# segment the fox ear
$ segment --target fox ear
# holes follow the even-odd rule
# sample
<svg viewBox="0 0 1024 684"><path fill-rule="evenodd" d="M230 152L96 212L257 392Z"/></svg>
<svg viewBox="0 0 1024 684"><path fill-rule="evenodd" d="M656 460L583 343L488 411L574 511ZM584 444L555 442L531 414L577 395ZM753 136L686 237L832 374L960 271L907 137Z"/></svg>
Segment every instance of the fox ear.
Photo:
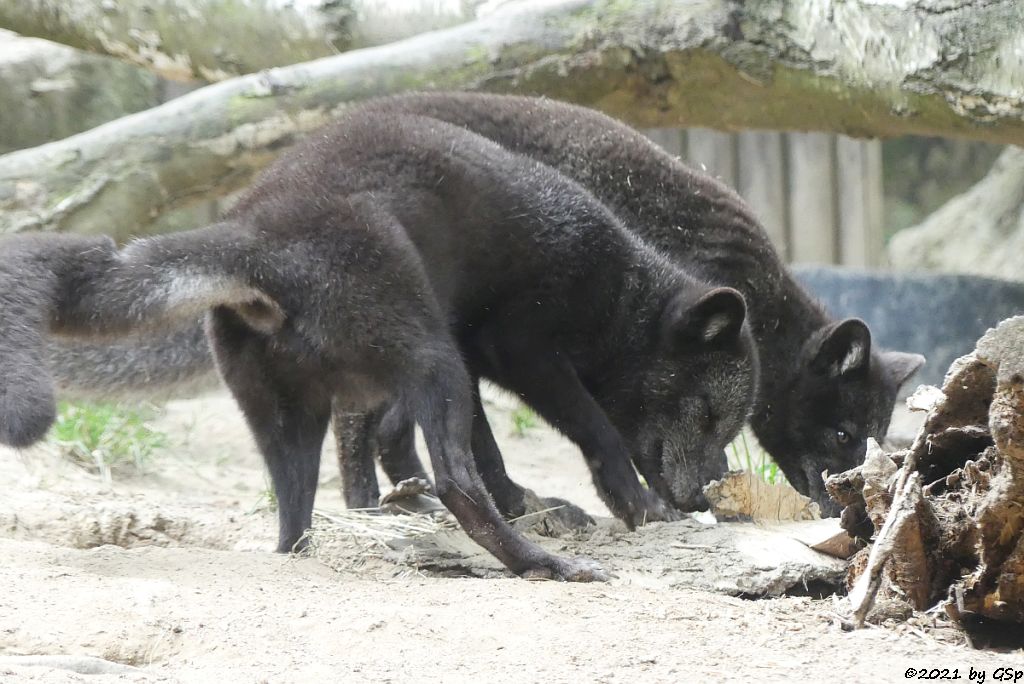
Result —
<svg viewBox="0 0 1024 684"><path fill-rule="evenodd" d="M836 378L853 376L867 371L870 363L871 347L871 337L869 328L861 319L851 318L827 326L818 331L808 343L808 351L810 368L818 373Z"/></svg>
<svg viewBox="0 0 1024 684"><path fill-rule="evenodd" d="M739 336L746 314L745 300L739 292L731 288L722 287L712 289L694 300L692 292L685 291L678 293L670 299L662 315L662 340L666 345L675 346L696 344L717 346L733 341Z"/></svg>
<svg viewBox="0 0 1024 684"><path fill-rule="evenodd" d="M881 360L885 373L894 383L897 388L901 386L926 363L926 358L920 354L894 351L886 351L881 354Z"/></svg>

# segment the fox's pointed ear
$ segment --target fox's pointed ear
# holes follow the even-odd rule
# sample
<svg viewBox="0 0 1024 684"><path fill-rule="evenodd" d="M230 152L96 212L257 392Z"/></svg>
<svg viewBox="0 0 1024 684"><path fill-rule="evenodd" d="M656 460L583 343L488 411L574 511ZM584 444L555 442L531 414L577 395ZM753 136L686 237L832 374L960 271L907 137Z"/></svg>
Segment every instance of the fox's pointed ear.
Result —
<svg viewBox="0 0 1024 684"><path fill-rule="evenodd" d="M881 361L885 373L894 383L897 388L901 386L926 363L926 358L920 354L894 351L886 351L881 354Z"/></svg>
<svg viewBox="0 0 1024 684"><path fill-rule="evenodd" d="M692 292L680 292L670 299L662 315L662 340L664 344L674 346L699 344L717 346L733 341L739 336L746 314L745 300L739 292L731 288L722 287L712 289L695 298Z"/></svg>
<svg viewBox="0 0 1024 684"><path fill-rule="evenodd" d="M807 343L807 353L811 370L829 377L851 377L866 372L870 364L871 352L871 337L869 328L861 319L851 318L834 323L819 330Z"/></svg>

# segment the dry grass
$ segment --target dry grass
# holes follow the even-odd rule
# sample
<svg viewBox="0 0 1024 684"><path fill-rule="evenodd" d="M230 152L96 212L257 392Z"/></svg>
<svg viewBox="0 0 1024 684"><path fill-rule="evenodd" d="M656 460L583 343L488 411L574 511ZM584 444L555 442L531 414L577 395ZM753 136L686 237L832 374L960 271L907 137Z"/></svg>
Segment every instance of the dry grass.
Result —
<svg viewBox="0 0 1024 684"><path fill-rule="evenodd" d="M372 566L378 565L379 577L418 574L418 564L415 557L416 540L434 539L460 530L449 513L408 513L394 515L364 509L335 512L314 511L314 527L305 534L309 544L307 554L337 572L372 572Z"/></svg>
<svg viewBox="0 0 1024 684"><path fill-rule="evenodd" d="M446 515L410 513L399 515L382 514L365 509L329 513L318 509L314 511L315 526L309 535L310 544L329 538L347 538L367 545L390 549L395 541L404 541L450 529L457 529L457 525Z"/></svg>

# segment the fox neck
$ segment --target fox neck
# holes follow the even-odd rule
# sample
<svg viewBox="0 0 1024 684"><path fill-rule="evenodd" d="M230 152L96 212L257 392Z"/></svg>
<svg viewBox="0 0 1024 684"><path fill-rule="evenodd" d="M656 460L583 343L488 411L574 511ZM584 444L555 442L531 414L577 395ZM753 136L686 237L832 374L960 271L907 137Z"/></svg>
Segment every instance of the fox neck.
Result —
<svg viewBox="0 0 1024 684"><path fill-rule="evenodd" d="M825 311L800 288L789 274L784 273L778 296L760 300L773 302L773 306L756 308L752 312L751 330L757 344L761 364L759 391L751 418L751 425L762 444L771 451L780 437L785 417L782 412L786 396L802 372L801 351L813 333L831 322Z"/></svg>
<svg viewBox="0 0 1024 684"><path fill-rule="evenodd" d="M579 339L577 346L583 350L584 358L577 359L575 365L585 385L599 393L621 385L633 375L628 368L634 360L647 357L651 352L652 330L657 328L663 311L670 297L678 291L680 284L671 269L667 271L652 265L644 254L634 252L633 257L622 264L620 269L614 272L614 296L606 297L600 309L594 310L593 318L587 327L596 333L586 339Z"/></svg>

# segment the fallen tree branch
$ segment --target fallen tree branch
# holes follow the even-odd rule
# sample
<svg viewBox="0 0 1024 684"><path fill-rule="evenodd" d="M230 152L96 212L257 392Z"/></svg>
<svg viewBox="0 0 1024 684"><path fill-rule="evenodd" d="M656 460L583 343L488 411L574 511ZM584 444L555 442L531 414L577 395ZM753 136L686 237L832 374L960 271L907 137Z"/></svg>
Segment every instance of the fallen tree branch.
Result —
<svg viewBox="0 0 1024 684"><path fill-rule="evenodd" d="M144 67L168 79L218 81L238 75L333 55L350 49L381 44L420 33L456 25L473 18L475 9L483 0L441 3L428 0L307 0L299 3L280 0L137 0L0 0L0 26L26 36L42 38L91 52L107 55Z"/></svg>
<svg viewBox="0 0 1024 684"><path fill-rule="evenodd" d="M853 611L854 625L862 628L869 612L874 605L877 594L882 584L884 567L898 550L897 545L906 539L908 528L915 523L914 517L921 499L921 487L919 474L905 470L900 479L890 511L870 550L866 568L858 578L849 596Z"/></svg>
<svg viewBox="0 0 1024 684"><path fill-rule="evenodd" d="M159 213L238 188L288 144L332 117L344 104L374 95L421 89L479 89L547 94L593 106L642 126L698 125L725 128L761 127L829 130L866 135L909 133L959 135L1004 142L1024 142L1024 69L1009 68L1023 58L1012 50L1024 37L1024 8L1014 0L1002 0L932 12L939 0L920 0L897 8L864 0L779 0L741 5L720 1L646 0L626 4L610 0L553 0L517 3L477 21L391 44L220 82L150 111L124 118L66 140L0 157L0 233L34 229L102 232L119 235L143 232ZM952 63L946 58L968 43L973 51ZM996 55L1004 57L999 68L991 66ZM922 38L907 42L908 30Z"/></svg>

